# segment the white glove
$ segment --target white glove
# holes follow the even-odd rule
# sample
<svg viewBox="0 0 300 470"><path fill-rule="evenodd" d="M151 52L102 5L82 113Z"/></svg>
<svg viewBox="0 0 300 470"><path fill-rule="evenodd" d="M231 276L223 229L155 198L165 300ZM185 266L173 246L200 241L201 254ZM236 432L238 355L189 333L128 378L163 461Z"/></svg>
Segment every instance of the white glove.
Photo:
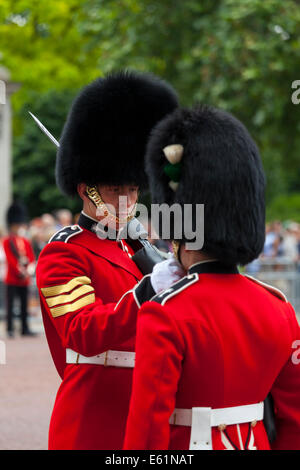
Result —
<svg viewBox="0 0 300 470"><path fill-rule="evenodd" d="M173 254L171 257L166 260L156 264L154 267L150 278L152 286L156 294L168 288L177 281L186 275L186 274L182 266Z"/></svg>

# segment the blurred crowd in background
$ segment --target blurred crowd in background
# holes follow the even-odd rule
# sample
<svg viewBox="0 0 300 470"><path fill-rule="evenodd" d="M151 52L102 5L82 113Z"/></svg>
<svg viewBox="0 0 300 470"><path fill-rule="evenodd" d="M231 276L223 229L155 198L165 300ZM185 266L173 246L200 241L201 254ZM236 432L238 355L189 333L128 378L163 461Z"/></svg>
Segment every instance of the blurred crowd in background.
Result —
<svg viewBox="0 0 300 470"><path fill-rule="evenodd" d="M266 224L266 236L264 249L260 257L249 265L245 267L245 271L250 274L255 274L260 272L260 270L265 270L268 265L272 266L271 270L285 271L287 264L290 269L300 273L300 224L293 221L274 221ZM36 259L53 234L63 227L77 223L80 214L73 214L67 209L61 209L53 213L46 213L31 220L28 224L23 234L31 243ZM4 230L0 235L0 309L3 310L5 301L2 289L6 271L6 259L1 242L5 235ZM32 276L31 299L29 307L31 313L39 314L39 305L34 276ZM171 246L159 240L151 240L157 247L165 251L169 251ZM148 225L148 232L150 233Z"/></svg>
<svg viewBox="0 0 300 470"><path fill-rule="evenodd" d="M263 257L279 257L283 256L290 259L290 261L299 264L300 258L300 224L292 221L285 222L283 223L279 221L275 221L266 225L266 239L263 253Z"/></svg>
<svg viewBox="0 0 300 470"><path fill-rule="evenodd" d="M71 212L67 209L61 209L53 214L47 213L43 214L39 217L33 219L25 226L23 235L30 241L36 258L37 259L44 246L45 246L53 234L63 227L76 223L79 215L73 216ZM0 244L0 279L3 280L6 268L6 261L1 242ZM4 237L5 233L0 228L0 242Z"/></svg>
<svg viewBox="0 0 300 470"><path fill-rule="evenodd" d="M29 221L29 223L20 226L18 233L19 236L24 237L28 239L32 247L36 262L40 253L51 237L55 233L62 228L73 224L77 222L79 214L74 216L68 209L61 209L52 214L46 213ZM7 231L3 230L0 230L0 318L4 318L6 315L6 302L5 281L7 270L7 258L4 249L3 242L7 235ZM39 315L40 313L38 293L35 281L34 271L31 276L31 284L28 286L29 290L28 303L27 307L29 315Z"/></svg>
<svg viewBox="0 0 300 470"><path fill-rule="evenodd" d="M274 221L266 224L266 236L264 249L259 259L248 265L247 270L252 271L258 270L262 261L275 259L280 265L280 259L294 264L294 268L300 272L300 224L293 221ZM39 217L33 219L29 222L25 235L31 242L36 259L53 234L63 227L77 223L79 214L74 215L67 209L61 209L52 214L48 213L43 214ZM5 276L6 261L1 242L0 244L0 281ZM152 241L163 250L165 245L153 240ZM4 236L4 232L0 232L0 241Z"/></svg>
<svg viewBox="0 0 300 470"><path fill-rule="evenodd" d="M246 271L255 273L262 269L262 266L270 265L274 270L283 270L285 266L289 266L290 269L300 272L300 224L293 221L286 221L282 222L277 220L266 224L266 234L264 248L259 258L246 267Z"/></svg>

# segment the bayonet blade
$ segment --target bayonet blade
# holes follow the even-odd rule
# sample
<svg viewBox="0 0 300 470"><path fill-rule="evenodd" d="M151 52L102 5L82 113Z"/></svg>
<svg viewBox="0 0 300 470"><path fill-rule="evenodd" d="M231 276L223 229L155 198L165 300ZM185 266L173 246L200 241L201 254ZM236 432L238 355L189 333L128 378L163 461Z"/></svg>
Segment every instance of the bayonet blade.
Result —
<svg viewBox="0 0 300 470"><path fill-rule="evenodd" d="M39 120L34 114L29 111L29 113L39 127L42 131L50 140L50 141L56 145L56 147L59 147L60 145L59 143L54 137L47 129Z"/></svg>

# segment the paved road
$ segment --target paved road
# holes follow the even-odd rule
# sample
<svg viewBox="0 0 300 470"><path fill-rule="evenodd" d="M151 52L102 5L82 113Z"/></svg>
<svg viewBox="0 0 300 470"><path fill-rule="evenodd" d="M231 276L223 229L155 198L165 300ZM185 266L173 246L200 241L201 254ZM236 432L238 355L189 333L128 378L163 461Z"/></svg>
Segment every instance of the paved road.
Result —
<svg viewBox="0 0 300 470"><path fill-rule="evenodd" d="M60 383L60 379L52 362L44 333L40 316L36 314L31 320L31 329L39 333L39 337L22 337L18 335L13 339L7 339L4 330L4 322L0 320L0 450L47 450L48 429L50 417L54 402L56 393ZM1 347L4 343L6 351L6 364L1 365Z"/></svg>
<svg viewBox="0 0 300 470"><path fill-rule="evenodd" d="M0 450L46 450L47 446L49 421L60 379L52 362L40 319L36 317L31 320L31 328L39 333L39 337L22 337L17 335L12 339L7 339L4 332L4 323L0 321L0 340L4 342L6 353L6 364L0 364Z"/></svg>

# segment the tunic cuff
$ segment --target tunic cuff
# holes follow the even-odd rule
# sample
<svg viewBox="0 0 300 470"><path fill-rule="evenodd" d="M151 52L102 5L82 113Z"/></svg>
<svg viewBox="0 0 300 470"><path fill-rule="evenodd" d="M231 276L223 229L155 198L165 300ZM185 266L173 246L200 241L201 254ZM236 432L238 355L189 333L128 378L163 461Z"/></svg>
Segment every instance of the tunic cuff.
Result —
<svg viewBox="0 0 300 470"><path fill-rule="evenodd" d="M134 297L139 308L140 308L143 303L150 300L150 299L156 295L156 293L151 283L151 274L144 276L143 278L133 290Z"/></svg>

